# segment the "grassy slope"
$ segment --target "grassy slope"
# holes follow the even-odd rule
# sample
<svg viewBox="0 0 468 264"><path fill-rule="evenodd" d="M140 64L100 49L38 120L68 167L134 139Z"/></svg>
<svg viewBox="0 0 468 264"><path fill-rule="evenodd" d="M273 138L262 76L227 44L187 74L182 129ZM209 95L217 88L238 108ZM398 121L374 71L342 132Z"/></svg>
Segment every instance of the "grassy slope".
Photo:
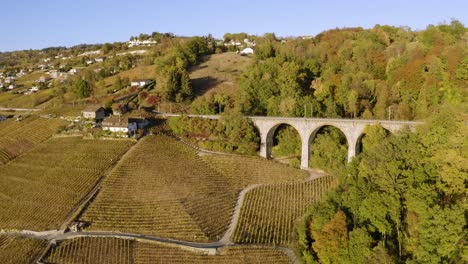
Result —
<svg viewBox="0 0 468 264"><path fill-rule="evenodd" d="M237 90L237 80L241 74L251 61L250 57L241 56L233 52L224 53L211 55L208 60L197 66L191 69L190 75L195 93L196 96L200 96L208 92L214 92L229 95L234 95Z"/></svg>
<svg viewBox="0 0 468 264"><path fill-rule="evenodd" d="M114 84L118 76L122 78L128 78L131 80L130 81L134 79L154 79L156 71L156 65L147 65L145 66L139 66L135 68L125 71L121 72L117 74L104 79L106 86L110 86Z"/></svg>

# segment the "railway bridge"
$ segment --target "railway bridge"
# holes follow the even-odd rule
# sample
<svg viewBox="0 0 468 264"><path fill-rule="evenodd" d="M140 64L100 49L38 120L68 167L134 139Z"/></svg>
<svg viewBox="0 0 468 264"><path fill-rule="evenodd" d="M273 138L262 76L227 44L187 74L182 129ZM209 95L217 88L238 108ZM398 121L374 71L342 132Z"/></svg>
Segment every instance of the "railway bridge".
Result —
<svg viewBox="0 0 468 264"><path fill-rule="evenodd" d="M302 145L301 156L301 168L308 168L310 149L310 143L312 143L320 129L326 126L331 126L337 128L345 135L348 145L348 162L356 155L358 147L363 136L365 127L371 125L379 124L388 131L394 133L404 128L408 128L413 131L421 122L415 121L378 120L352 119L311 118L291 117L248 116L247 116L257 128L260 134L261 141L260 150L260 156L266 158L270 158L273 145L273 141L276 129L283 124L289 125L296 129L300 136ZM211 119L219 119L220 115L186 115L190 117L197 117ZM165 116L181 116L176 114L165 114Z"/></svg>

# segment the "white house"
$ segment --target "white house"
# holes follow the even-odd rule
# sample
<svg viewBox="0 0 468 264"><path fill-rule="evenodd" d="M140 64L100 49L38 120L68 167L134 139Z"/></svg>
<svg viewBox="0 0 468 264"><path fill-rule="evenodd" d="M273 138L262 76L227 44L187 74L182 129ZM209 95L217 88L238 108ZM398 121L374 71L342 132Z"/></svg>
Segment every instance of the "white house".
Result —
<svg viewBox="0 0 468 264"><path fill-rule="evenodd" d="M105 56L103 56L95 58L95 61L98 62L103 62L107 59L106 58Z"/></svg>
<svg viewBox="0 0 468 264"><path fill-rule="evenodd" d="M74 68L73 68L69 70L69 73L72 74L77 74L78 73L78 69Z"/></svg>
<svg viewBox="0 0 468 264"><path fill-rule="evenodd" d="M13 89L17 88L17 85L15 84L10 84L8 87L8 89L12 90Z"/></svg>
<svg viewBox="0 0 468 264"><path fill-rule="evenodd" d="M113 132L117 132L126 133L131 136L135 133L138 128L137 122L127 117L115 116L110 116L112 117L105 118L102 123L102 129L105 130Z"/></svg>
<svg viewBox="0 0 468 264"><path fill-rule="evenodd" d="M241 51L240 52L241 55L247 55L254 54L254 50L251 48L246 48Z"/></svg>
<svg viewBox="0 0 468 264"><path fill-rule="evenodd" d="M82 114L84 118L100 120L104 119L105 115L105 109L101 106L87 106L82 112Z"/></svg>
<svg viewBox="0 0 468 264"><path fill-rule="evenodd" d="M131 86L143 87L144 86L150 83L152 81L149 79L139 79L137 80L132 80L131 82Z"/></svg>

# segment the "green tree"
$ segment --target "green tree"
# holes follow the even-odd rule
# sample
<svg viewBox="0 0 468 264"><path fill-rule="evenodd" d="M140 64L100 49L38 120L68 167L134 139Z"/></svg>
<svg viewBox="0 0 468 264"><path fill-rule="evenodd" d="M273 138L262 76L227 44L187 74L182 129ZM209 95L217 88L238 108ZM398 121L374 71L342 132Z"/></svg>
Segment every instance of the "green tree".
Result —
<svg viewBox="0 0 468 264"><path fill-rule="evenodd" d="M92 93L92 89L91 85L85 80L81 79L75 83L74 88L75 96L78 98L84 98L89 97Z"/></svg>

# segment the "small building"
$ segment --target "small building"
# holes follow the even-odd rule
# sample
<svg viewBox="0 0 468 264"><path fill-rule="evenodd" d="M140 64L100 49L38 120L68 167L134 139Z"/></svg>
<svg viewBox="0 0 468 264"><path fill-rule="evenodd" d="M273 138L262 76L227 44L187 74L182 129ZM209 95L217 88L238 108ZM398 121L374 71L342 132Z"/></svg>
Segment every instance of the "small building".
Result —
<svg viewBox="0 0 468 264"><path fill-rule="evenodd" d="M13 89L17 88L17 85L13 83L14 84L10 84L8 87L9 90L13 90Z"/></svg>
<svg viewBox="0 0 468 264"><path fill-rule="evenodd" d="M101 125L103 130L107 130L112 132L116 132L127 133L128 136L132 136L136 131L138 128L138 123L133 119L126 117L116 116L113 116L106 118L103 120Z"/></svg>
<svg viewBox="0 0 468 264"><path fill-rule="evenodd" d="M5 116L0 115L0 122L4 121L8 118Z"/></svg>
<svg viewBox="0 0 468 264"><path fill-rule="evenodd" d="M254 50L251 48L247 48L243 49L241 52L240 50L240 55L247 55L254 54Z"/></svg>
<svg viewBox="0 0 468 264"><path fill-rule="evenodd" d="M101 106L87 106L82 112L83 117L89 119L95 119L96 121L100 121L104 119L105 115L105 109Z"/></svg>
<svg viewBox="0 0 468 264"><path fill-rule="evenodd" d="M53 78L42 76L35 82L45 83L51 81L49 80L53 80L51 79Z"/></svg>
<svg viewBox="0 0 468 264"><path fill-rule="evenodd" d="M71 232L78 232L80 231L85 227L86 223L81 221L74 221L70 223L69 227L68 227Z"/></svg>
<svg viewBox="0 0 468 264"><path fill-rule="evenodd" d="M5 78L4 81L6 84L10 84L14 83L16 78L12 76L9 76Z"/></svg>
<svg viewBox="0 0 468 264"><path fill-rule="evenodd" d="M35 92L39 91L39 88L36 84L34 87L33 85L30 89L31 92Z"/></svg>
<svg viewBox="0 0 468 264"><path fill-rule="evenodd" d="M74 68L73 68L69 70L69 73L72 74L77 74L78 73L78 69Z"/></svg>
<svg viewBox="0 0 468 264"><path fill-rule="evenodd" d="M140 88L143 87L151 82L151 80L149 79L140 79L136 80L132 80L131 83L132 88L133 86L140 87Z"/></svg>
<svg viewBox="0 0 468 264"><path fill-rule="evenodd" d="M95 62L103 62L107 59L106 58L105 56L103 56L95 58Z"/></svg>

